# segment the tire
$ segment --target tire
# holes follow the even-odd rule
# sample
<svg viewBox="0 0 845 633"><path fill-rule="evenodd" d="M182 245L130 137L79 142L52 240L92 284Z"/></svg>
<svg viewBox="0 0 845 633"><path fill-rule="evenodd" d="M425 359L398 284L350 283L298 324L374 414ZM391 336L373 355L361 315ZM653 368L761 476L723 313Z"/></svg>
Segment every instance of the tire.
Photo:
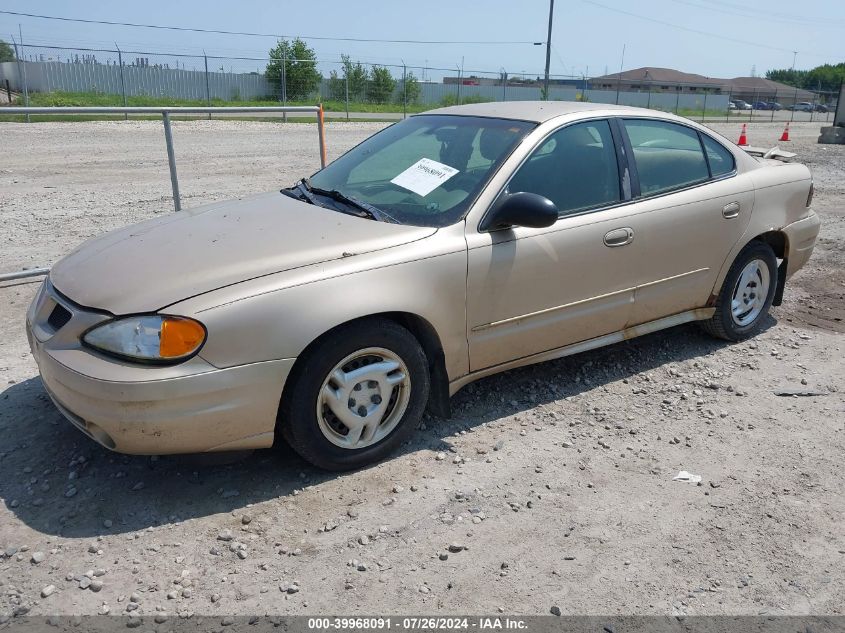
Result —
<svg viewBox="0 0 845 633"><path fill-rule="evenodd" d="M771 306L778 282L777 259L770 245L759 241L752 241L741 250L728 272L715 304L716 311L709 320L700 322L703 329L714 337L732 341L739 341L750 337L757 333ZM733 304L736 297L738 304ZM758 268L753 270L754 263Z"/></svg>
<svg viewBox="0 0 845 633"><path fill-rule="evenodd" d="M342 326L320 339L304 353L286 384L279 412L277 431L301 457L318 467L334 471L351 470L382 459L398 447L417 425L423 414L429 397L430 379L425 353L416 339L407 329L390 320L374 318Z"/></svg>

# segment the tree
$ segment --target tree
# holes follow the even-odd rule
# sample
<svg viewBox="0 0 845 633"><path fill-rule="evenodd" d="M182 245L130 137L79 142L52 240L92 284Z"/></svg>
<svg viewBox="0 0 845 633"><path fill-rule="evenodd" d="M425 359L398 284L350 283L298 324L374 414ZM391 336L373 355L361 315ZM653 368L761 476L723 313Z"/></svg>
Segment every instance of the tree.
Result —
<svg viewBox="0 0 845 633"><path fill-rule="evenodd" d="M766 78L775 81L788 85L800 88L803 87L807 72L793 69L780 69L776 70L770 70L766 72Z"/></svg>
<svg viewBox="0 0 845 633"><path fill-rule="evenodd" d="M343 101L346 97L346 83L344 78L339 76L336 70L331 70L329 77L328 86L329 96L331 100Z"/></svg>
<svg viewBox="0 0 845 633"><path fill-rule="evenodd" d="M396 81L391 75L390 70L385 67L374 65L371 70L369 83L367 85L367 96L368 100L374 103L381 104L388 103L396 87Z"/></svg>
<svg viewBox="0 0 845 633"><path fill-rule="evenodd" d="M357 100L363 100L366 94L369 75L365 67L359 62L352 63L348 55L342 55L344 71L345 76L349 78L349 89L350 99Z"/></svg>
<svg viewBox="0 0 845 633"><path fill-rule="evenodd" d="M4 62L15 61L16 57L12 48L8 43L0 39L0 62Z"/></svg>
<svg viewBox="0 0 845 633"><path fill-rule="evenodd" d="M360 62L353 63L348 55L341 54L343 75L339 76L335 70L330 73L329 85L329 89L332 99L341 100L345 100L348 80L348 96L351 101L360 101L365 97L367 88L368 72Z"/></svg>
<svg viewBox="0 0 845 633"><path fill-rule="evenodd" d="M316 67L317 63L315 53L303 40L297 38L292 41L279 40L276 46L269 52L270 60L265 71L266 78L282 95L283 66L284 70L285 93L288 100L295 101L308 99L317 88L322 78Z"/></svg>
<svg viewBox="0 0 845 633"><path fill-rule="evenodd" d="M404 87L400 87L400 90L397 96L397 103L401 104L404 103L411 104L415 103L420 99L421 93L421 88L419 82L412 71L405 74L405 83Z"/></svg>
<svg viewBox="0 0 845 633"><path fill-rule="evenodd" d="M809 90L838 91L840 85L845 79L845 62L833 65L828 63L809 70L779 69L766 72L766 78L792 86Z"/></svg>
<svg viewBox="0 0 845 633"><path fill-rule="evenodd" d="M805 81L804 88L810 90L833 91L838 91L840 86L845 80L845 63L834 64L836 65L826 64L814 68L808 72Z"/></svg>

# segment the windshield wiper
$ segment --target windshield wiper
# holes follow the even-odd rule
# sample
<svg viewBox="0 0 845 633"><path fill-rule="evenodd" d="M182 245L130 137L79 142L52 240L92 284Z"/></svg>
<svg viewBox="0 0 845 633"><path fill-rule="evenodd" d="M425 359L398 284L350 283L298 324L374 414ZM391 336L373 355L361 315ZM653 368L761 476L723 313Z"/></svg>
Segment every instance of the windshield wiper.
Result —
<svg viewBox="0 0 845 633"><path fill-rule="evenodd" d="M351 214L360 217L365 217L370 219L392 223L399 223L397 220L381 209L368 203L346 195L337 190L327 190L312 186L308 178L304 178L298 183L297 188L305 194L306 192L310 194L324 196L358 210L360 212Z"/></svg>
<svg viewBox="0 0 845 633"><path fill-rule="evenodd" d="M292 188L284 188L280 190L282 194L300 201L307 201L302 195L298 193Z"/></svg>
<svg viewBox="0 0 845 633"><path fill-rule="evenodd" d="M303 178L303 181L298 182L294 187L282 189L279 191L285 195L296 199L302 201L319 206L309 188Z"/></svg>

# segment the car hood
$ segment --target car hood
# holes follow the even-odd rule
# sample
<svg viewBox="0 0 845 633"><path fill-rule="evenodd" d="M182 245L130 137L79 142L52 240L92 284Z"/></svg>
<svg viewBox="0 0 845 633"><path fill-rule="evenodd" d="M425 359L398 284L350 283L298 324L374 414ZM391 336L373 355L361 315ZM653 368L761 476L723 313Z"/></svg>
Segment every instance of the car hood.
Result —
<svg viewBox="0 0 845 633"><path fill-rule="evenodd" d="M190 297L260 276L401 245L434 234L436 229L378 222L300 202L277 192L173 213L108 233L84 243L53 266L49 277L54 287L77 304L119 315L154 311Z"/></svg>

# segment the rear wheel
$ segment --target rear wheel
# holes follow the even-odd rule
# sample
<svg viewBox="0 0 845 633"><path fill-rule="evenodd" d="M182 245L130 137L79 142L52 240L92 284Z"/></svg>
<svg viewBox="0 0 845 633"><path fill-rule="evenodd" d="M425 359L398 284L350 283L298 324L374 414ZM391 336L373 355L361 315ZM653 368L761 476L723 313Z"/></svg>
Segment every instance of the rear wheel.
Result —
<svg viewBox="0 0 845 633"><path fill-rule="evenodd" d="M402 326L386 319L373 319L343 326L332 332L312 347L300 361L297 371L290 377L280 409L279 430L294 450L311 463L329 470L349 470L379 460L396 448L417 424L423 413L429 394L428 366L424 352L412 334Z"/></svg>
<svg viewBox="0 0 845 633"><path fill-rule="evenodd" d="M711 319L701 322L702 327L713 336L732 341L739 341L755 334L768 313L774 296L777 284L777 260L771 246L762 242L755 241L748 244L739 254L727 274L715 305L716 311Z"/></svg>

